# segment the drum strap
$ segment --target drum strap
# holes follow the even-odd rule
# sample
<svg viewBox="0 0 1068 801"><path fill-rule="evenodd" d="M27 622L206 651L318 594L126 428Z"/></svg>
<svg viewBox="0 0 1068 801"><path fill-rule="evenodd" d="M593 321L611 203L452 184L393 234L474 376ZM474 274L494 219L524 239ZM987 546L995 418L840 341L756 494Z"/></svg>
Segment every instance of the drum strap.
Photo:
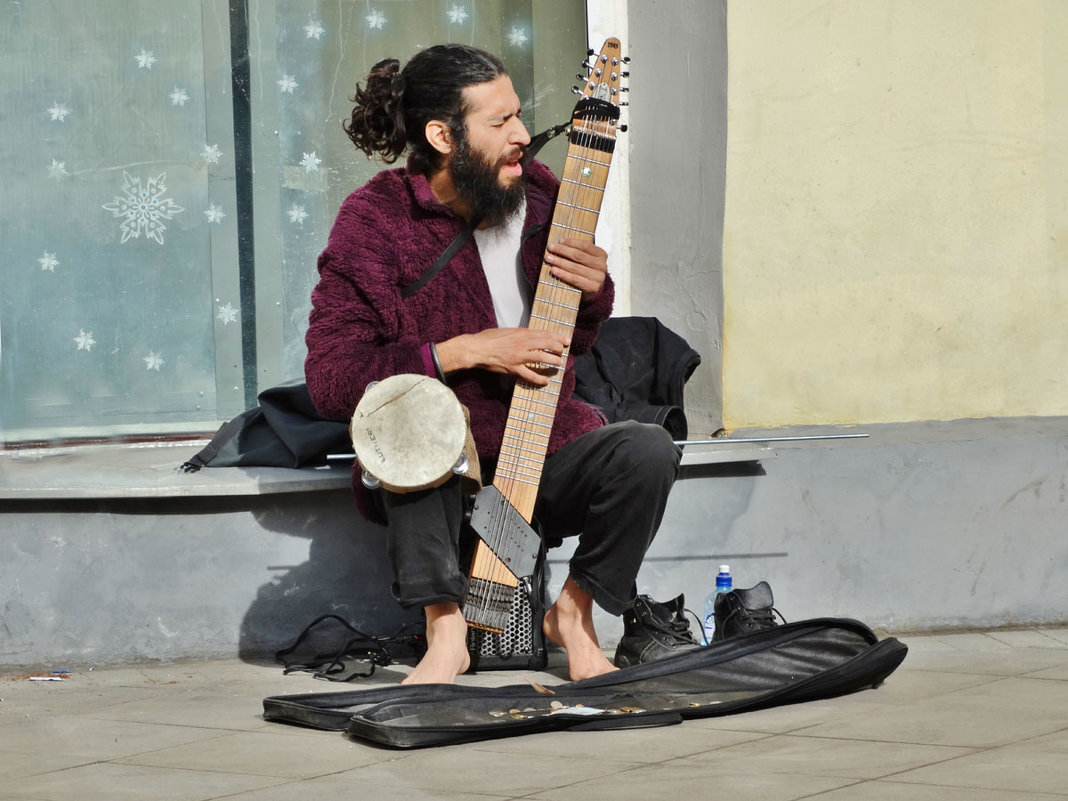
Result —
<svg viewBox="0 0 1068 801"><path fill-rule="evenodd" d="M437 259L429 269L413 282L403 287L401 293L402 299L407 299L415 294L433 278L453 257L472 235L475 229L481 221L481 217L475 217L463 228ZM551 139L568 128L570 122L551 127L533 137L524 154L523 159L524 163L529 162L544 145Z"/></svg>

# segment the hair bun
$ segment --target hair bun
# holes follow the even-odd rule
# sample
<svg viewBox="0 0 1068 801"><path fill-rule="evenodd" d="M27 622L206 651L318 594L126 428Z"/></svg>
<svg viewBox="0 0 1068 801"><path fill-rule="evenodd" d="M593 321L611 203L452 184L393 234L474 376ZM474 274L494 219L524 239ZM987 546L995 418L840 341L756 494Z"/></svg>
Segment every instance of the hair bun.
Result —
<svg viewBox="0 0 1068 801"><path fill-rule="evenodd" d="M407 145L403 116L403 94L405 83L398 59L388 58L376 63L369 72L364 87L358 85L354 99L356 103L350 118L343 125L346 133L356 146L369 156L379 153L387 164L395 161Z"/></svg>

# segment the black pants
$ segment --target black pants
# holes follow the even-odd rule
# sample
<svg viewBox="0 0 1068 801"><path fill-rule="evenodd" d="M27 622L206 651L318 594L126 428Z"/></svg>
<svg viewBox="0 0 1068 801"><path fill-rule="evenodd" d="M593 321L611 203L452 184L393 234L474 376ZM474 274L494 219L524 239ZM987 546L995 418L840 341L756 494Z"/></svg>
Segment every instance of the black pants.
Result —
<svg viewBox="0 0 1068 801"><path fill-rule="evenodd" d="M591 431L546 459L534 514L548 545L559 545L563 538L577 536L579 540L569 565L570 576L607 612L619 615L634 602L636 575L661 521L671 487L677 475L681 452L662 426L625 421ZM394 594L405 609L447 601L462 601L467 589L462 566L467 528L463 526L464 502L458 478L434 489L401 494L382 491L381 498L388 521L387 547L394 572Z"/></svg>

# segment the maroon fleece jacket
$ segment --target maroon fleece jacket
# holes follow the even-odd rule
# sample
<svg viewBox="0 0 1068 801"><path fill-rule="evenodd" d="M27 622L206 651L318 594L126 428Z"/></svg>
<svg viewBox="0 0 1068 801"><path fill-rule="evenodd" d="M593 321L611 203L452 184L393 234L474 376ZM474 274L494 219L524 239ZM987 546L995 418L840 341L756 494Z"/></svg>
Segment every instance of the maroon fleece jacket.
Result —
<svg viewBox="0 0 1068 801"><path fill-rule="evenodd" d="M307 335L306 381L316 409L325 419L349 421L368 383L401 373L434 374L427 347L458 335L498 327L489 289L473 237L439 273L413 296L402 300L401 289L422 276L462 229L465 222L435 198L424 175L397 168L381 172L343 201L326 246L318 258L319 281L312 294L312 308ZM609 277L597 296L580 307L548 449L550 455L579 436L604 424L603 415L574 397L574 357L590 349L601 323L610 315L615 291ZM483 468L494 466L504 431L514 379L484 370L465 370L450 374L447 382L470 412L471 428ZM559 182L546 165L534 160L527 168L527 206L522 253L523 268L533 287L537 282ZM379 519L359 478L361 468L354 466L353 489L359 510L372 519Z"/></svg>

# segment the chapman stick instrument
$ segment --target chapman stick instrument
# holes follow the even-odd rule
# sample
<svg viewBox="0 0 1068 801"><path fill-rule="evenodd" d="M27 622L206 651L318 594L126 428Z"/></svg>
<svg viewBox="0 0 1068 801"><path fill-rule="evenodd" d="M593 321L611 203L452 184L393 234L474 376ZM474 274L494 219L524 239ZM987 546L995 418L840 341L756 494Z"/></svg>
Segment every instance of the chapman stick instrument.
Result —
<svg viewBox="0 0 1068 801"><path fill-rule="evenodd" d="M541 539L529 529L562 383L562 369L546 365L532 365L550 377L544 388L521 381L516 382L493 485L484 489L476 499L471 525L480 534L469 573L469 589L464 604L464 615L470 626L500 632L507 625L514 594L521 583L527 584L536 562ZM595 62L584 64L590 73L572 115L568 150L549 234L550 243L572 238L593 242L594 235L615 143L624 63L618 38L606 39ZM553 331L571 338L581 298L580 290L552 276L550 266L543 261L529 324L532 329Z"/></svg>

